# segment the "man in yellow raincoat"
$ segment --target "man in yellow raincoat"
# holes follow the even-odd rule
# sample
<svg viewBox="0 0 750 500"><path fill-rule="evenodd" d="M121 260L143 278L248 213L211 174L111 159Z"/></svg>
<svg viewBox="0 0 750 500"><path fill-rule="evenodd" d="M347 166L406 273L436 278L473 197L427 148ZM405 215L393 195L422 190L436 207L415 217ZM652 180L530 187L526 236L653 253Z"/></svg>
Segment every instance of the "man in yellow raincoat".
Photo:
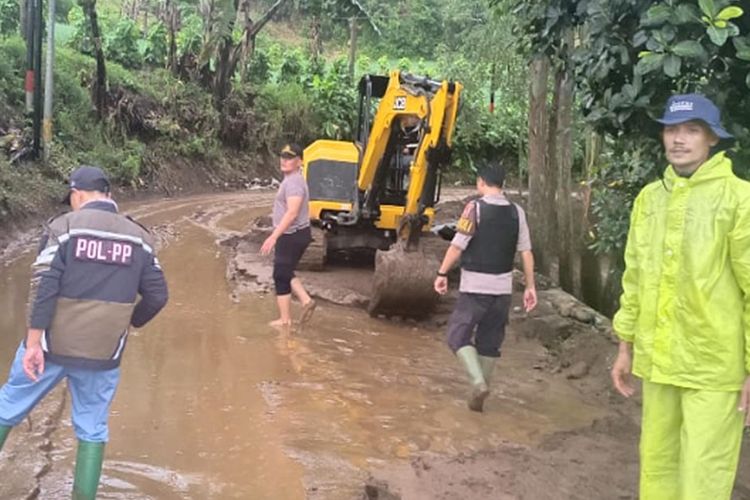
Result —
<svg viewBox="0 0 750 500"><path fill-rule="evenodd" d="M630 372L643 379L643 408L640 450L640 500L729 500L732 492L739 457L744 425L750 425L750 200L750 184L734 176L731 162L720 149L720 140L733 138L721 125L719 109L703 95L691 94L670 97L661 121L664 126L662 139L669 162L663 179L646 186L635 200L625 254L626 267L619 310L614 319L614 328L621 342L611 375L616 389L627 398L634 394Z"/></svg>

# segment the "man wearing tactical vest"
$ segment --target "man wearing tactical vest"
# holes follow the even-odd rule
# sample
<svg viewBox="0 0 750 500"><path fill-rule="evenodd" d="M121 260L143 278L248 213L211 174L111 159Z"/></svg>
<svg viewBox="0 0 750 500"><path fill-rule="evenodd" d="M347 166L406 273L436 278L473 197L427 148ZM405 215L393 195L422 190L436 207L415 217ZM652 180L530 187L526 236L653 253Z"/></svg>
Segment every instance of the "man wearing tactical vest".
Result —
<svg viewBox="0 0 750 500"><path fill-rule="evenodd" d="M511 304L513 264L518 251L521 255L526 284L523 303L526 311L532 310L537 302L534 280L534 263L528 227L524 212L520 207L506 199L502 190L506 173L500 165L481 170L478 175L477 188L480 198L467 204L457 226L457 231L438 271L434 286L439 294L444 295L448 289L447 274L459 260L461 264L461 279L458 300L448 324L447 342L468 373L472 388L468 403L470 410L481 412L489 390L490 378L503 341Z"/></svg>
<svg viewBox="0 0 750 500"><path fill-rule="evenodd" d="M73 494L74 500L93 500L96 496L103 460L104 446L108 439L109 410L120 378L119 366L130 326L141 327L153 318L167 303L167 285L155 254L151 236L147 230L127 217L119 214L117 206L110 196L110 183L101 168L83 166L71 173L68 195L65 200L74 210L50 220L46 226L33 267L27 336L17 350L7 383L0 390L0 449L13 426L22 421L39 401L61 381L66 378L72 402L72 421L78 441Z"/></svg>

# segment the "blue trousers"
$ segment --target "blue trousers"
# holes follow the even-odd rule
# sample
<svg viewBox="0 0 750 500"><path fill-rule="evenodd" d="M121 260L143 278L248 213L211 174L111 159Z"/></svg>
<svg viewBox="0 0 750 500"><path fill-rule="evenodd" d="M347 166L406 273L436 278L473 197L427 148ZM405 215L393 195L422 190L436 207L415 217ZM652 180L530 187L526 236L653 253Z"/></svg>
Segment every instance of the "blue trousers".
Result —
<svg viewBox="0 0 750 500"><path fill-rule="evenodd" d="M7 383L0 388L0 425L14 426L21 422L36 405L61 381L66 377L72 401L72 422L78 439L91 442L108 442L108 420L110 407L118 385L120 376L119 368L104 371L66 367L46 361L43 373L35 383L24 373L22 364L25 348L23 343L19 347L12 365Z"/></svg>

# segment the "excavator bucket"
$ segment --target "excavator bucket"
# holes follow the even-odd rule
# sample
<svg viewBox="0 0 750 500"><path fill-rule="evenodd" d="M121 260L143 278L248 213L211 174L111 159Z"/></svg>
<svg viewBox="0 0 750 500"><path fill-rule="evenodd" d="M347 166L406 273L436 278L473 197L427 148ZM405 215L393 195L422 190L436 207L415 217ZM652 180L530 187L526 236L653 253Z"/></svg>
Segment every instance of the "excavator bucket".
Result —
<svg viewBox="0 0 750 500"><path fill-rule="evenodd" d="M408 317L420 319L428 315L437 303L438 295L433 288L435 273L440 265L435 258L427 255L421 248L411 251L405 251L402 245L396 243L388 251L376 251L373 285L368 311L371 316L379 315Z"/></svg>

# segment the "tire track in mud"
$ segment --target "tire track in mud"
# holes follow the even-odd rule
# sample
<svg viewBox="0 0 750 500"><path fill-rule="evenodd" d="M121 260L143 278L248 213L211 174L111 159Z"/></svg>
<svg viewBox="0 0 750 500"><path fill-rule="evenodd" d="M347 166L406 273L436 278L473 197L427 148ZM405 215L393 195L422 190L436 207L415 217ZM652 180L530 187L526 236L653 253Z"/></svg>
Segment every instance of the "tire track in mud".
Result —
<svg viewBox="0 0 750 500"><path fill-rule="evenodd" d="M497 444L508 426L517 427L537 414L550 419L563 418L565 411L535 406L535 387L543 388L553 379L560 383L566 374L551 373L546 365L533 369L518 362L528 344L509 343L509 358L504 365L508 378L495 392L494 409L479 419L469 420L454 401L465 387L454 365L436 365L431 347L439 348L429 337L413 340L425 351L414 359L402 356L394 347L409 345L397 332L380 335L376 342L360 323L356 314L349 322L353 330L344 336L339 315L325 305L314 321L314 330L303 337L279 338L280 348L293 371L262 386L270 421L291 421L291 438L286 444L286 454L307 468L305 485L308 499L328 499L345 486L359 491L366 498L394 499L443 498L605 498L597 495L602 492L625 499L633 489L634 427L624 425L628 417L613 418L606 394L593 398L592 391L599 390L598 370L592 370L586 379L569 383L610 414L586 427L550 434L540 443L527 446ZM208 232L217 244L243 237L249 220L242 220L249 213L270 206L272 192L249 192L203 196L147 203L128 212L151 227L162 249L189 235L194 225ZM23 499L45 498L41 484L55 470L53 434L60 429L66 401L65 394L45 410L51 415L38 425L40 442L33 450L44 457L36 478L36 488ZM550 308L548 321L542 316L514 324L526 338L544 345L535 330L550 330L560 317ZM410 429L415 417L412 400L394 405L391 388L399 382L399 393L411 394L415 399L426 398L424 411L419 411L419 430ZM561 348L581 354L580 341L590 339L576 332ZM448 420L478 429L459 438L445 425ZM488 425L498 428L498 439L482 437ZM368 354L357 362L347 361L360 351ZM739 484L737 499L744 499L745 485ZM420 441L425 425L434 430ZM331 448L338 438L340 449ZM390 321L381 328L391 329ZM368 482L365 471L373 474ZM600 338L592 331L589 338ZM358 446L352 453L352 442Z"/></svg>
<svg viewBox="0 0 750 500"><path fill-rule="evenodd" d="M0 463L0 469L9 468L16 477L12 483L4 481L0 493L0 497L33 500L51 497L44 489L58 480L61 473L55 454L64 450L55 441L55 435L63 426L63 420L69 398L67 388L61 384L52 391L13 432L3 452L5 463ZM243 211L269 207L271 203L271 193L265 190L227 194L203 195L181 199L162 200L143 204L131 209L132 204L125 203L122 211L150 227L158 248L162 250L182 236L180 226L186 223L198 226L210 233L217 242L241 232L220 228L219 221ZM0 250L0 267L7 268L16 265L33 250L41 230L37 228L15 233L12 240ZM22 440L25 446L13 445Z"/></svg>
<svg viewBox="0 0 750 500"><path fill-rule="evenodd" d="M42 454L44 462L39 472L35 474L36 486L33 491L26 496L26 500L36 500L40 497L43 482L47 475L52 472L54 460L52 454L54 447L52 439L53 435L60 427L62 416L64 412L68 397L68 390L62 390L60 395L56 402L56 407L48 414L44 418L42 423L44 430L41 434L42 441L37 448ZM27 417L29 424L29 431L33 431L33 422L31 416Z"/></svg>

